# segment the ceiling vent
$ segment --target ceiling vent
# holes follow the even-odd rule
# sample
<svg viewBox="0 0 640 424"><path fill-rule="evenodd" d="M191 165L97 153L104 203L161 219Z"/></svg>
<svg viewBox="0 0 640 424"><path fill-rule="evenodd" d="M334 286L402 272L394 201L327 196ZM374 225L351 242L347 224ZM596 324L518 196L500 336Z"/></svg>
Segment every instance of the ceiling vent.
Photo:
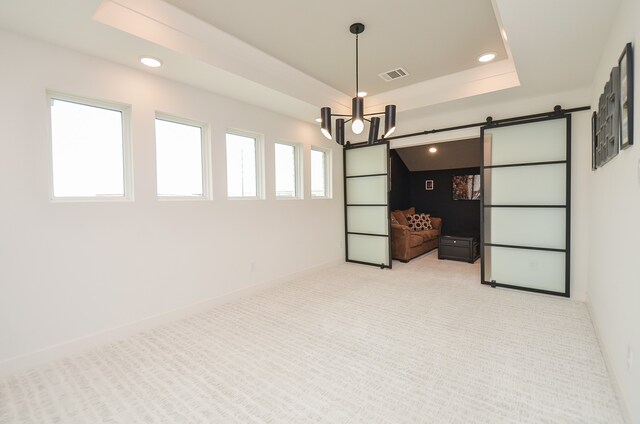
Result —
<svg viewBox="0 0 640 424"><path fill-rule="evenodd" d="M379 75L383 80L387 82L408 76L410 74L403 68L399 67L399 68L384 72L379 74Z"/></svg>

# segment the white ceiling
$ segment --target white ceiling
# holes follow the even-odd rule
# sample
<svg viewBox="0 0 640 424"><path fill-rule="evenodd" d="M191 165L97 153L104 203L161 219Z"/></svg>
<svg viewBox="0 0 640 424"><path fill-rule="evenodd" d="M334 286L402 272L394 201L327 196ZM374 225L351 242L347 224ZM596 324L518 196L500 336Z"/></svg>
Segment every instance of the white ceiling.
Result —
<svg viewBox="0 0 640 424"><path fill-rule="evenodd" d="M463 140L409 147L396 149L396 151L410 172L479 167L481 163L481 159L480 138ZM428 151L430 147L434 147L438 150L433 153Z"/></svg>
<svg viewBox="0 0 640 424"><path fill-rule="evenodd" d="M368 26L360 41L361 88L371 93L365 101L369 112L389 103L396 103L401 114L415 115L442 106L452 107L461 100L506 89L504 97L537 95L586 87L591 83L603 44L620 0L400 0L392 2L374 2L363 0L311 2L295 0L245 1L179 0L22 0L0 2L0 28L43 40L241 100L311 122L321 106L332 106L336 112L348 112L354 87L354 39L348 30L350 24L359 20ZM376 74L401 65L411 73L410 77L389 83L382 82ZM147 69L137 61L144 53L163 58L164 66L159 69ZM499 59L487 65L477 65L476 57L486 49L499 52ZM508 37L508 43L501 39L502 29Z"/></svg>
<svg viewBox="0 0 640 424"><path fill-rule="evenodd" d="M375 7L361 1L327 0L314 2L291 0L217 2L202 0L165 0L170 3L311 76L351 96L355 94L355 38L348 29L352 23L361 22L367 27L360 37L360 87L370 94L375 94L479 66L478 55L487 52L496 52L499 60L507 59L506 52L492 5L491 0L399 0L375 3ZM381 79L377 74L401 67L410 72L408 77L388 82Z"/></svg>

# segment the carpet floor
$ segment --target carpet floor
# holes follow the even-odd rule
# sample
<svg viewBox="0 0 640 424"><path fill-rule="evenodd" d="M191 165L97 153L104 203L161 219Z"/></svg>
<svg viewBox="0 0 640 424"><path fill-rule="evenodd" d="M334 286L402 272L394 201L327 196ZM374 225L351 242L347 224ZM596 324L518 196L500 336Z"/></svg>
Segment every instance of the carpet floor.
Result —
<svg viewBox="0 0 640 424"><path fill-rule="evenodd" d="M258 294L88 352L0 380L0 423L537 423L619 423L623 421L585 304L561 298L487 287L479 284L479 261L474 264L438 260L435 250L407 264L395 263L392 271L345 263Z"/></svg>

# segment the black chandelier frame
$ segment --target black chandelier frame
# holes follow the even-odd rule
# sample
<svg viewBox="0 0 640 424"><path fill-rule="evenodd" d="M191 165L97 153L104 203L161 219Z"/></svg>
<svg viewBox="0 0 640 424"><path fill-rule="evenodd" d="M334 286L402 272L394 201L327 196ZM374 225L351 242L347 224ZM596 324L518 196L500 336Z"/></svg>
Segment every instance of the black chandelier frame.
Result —
<svg viewBox="0 0 640 424"><path fill-rule="evenodd" d="M335 140L340 145L345 145L344 134L344 125L349 122L353 122L352 127L357 121L361 122L362 128L359 132L354 130L354 133L359 134L364 130L364 122L370 122L369 129L368 144L374 144L378 142L378 138L380 123L380 115L384 115L385 119L385 131L381 141L388 137L395 131L396 123L396 105L386 105L384 112L368 113L364 115L364 97L359 96L359 35L365 30L365 25L361 23L355 23L350 26L350 32L356 36L355 50L356 56L355 64L356 86L356 95L352 100L352 114L335 114L331 113L331 108L327 107L321 108L321 132L329 139L333 138L331 121L336 116L336 129ZM366 118L371 116L371 120Z"/></svg>

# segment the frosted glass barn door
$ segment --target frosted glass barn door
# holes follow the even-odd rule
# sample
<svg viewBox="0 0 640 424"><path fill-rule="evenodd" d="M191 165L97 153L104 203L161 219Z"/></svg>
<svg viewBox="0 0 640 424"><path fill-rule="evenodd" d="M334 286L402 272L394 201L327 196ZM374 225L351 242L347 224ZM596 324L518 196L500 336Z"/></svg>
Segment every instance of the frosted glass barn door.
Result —
<svg viewBox="0 0 640 424"><path fill-rule="evenodd" d="M482 283L556 295L569 296L570 186L570 115L483 128L482 205Z"/></svg>
<svg viewBox="0 0 640 424"><path fill-rule="evenodd" d="M388 167L389 147L388 142L372 145L359 145L346 147L344 151L346 246L346 261L391 268L390 247L390 228L388 204L389 193L388 176Z"/></svg>

